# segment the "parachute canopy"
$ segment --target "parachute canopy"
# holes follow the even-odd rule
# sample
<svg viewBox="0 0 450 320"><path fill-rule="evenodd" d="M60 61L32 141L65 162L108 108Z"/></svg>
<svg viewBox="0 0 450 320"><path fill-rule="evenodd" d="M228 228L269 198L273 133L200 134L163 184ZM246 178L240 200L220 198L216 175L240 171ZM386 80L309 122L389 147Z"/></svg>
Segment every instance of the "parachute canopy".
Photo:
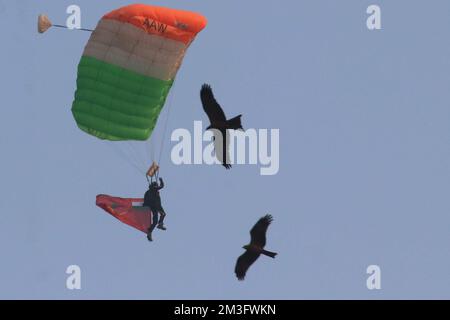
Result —
<svg viewBox="0 0 450 320"><path fill-rule="evenodd" d="M151 224L151 210L147 207L142 207L143 199L139 198L126 198L114 197L106 195L97 195L96 200L96 205L100 207L122 222L143 232L146 233Z"/></svg>
<svg viewBox="0 0 450 320"><path fill-rule="evenodd" d="M146 140L150 137L159 115L187 49L196 36L207 24L206 18L198 14L192 12L140 4L133 4L113 11L107 14L99 21L86 46L78 67L77 88L72 107L72 112L79 128L97 138L110 140Z"/></svg>

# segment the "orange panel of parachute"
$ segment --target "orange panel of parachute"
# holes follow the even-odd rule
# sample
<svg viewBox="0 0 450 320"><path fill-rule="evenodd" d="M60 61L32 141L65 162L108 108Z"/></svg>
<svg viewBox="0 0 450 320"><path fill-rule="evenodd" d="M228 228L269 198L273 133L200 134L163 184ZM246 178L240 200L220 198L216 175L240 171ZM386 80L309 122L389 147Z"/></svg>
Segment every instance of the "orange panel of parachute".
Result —
<svg viewBox="0 0 450 320"><path fill-rule="evenodd" d="M100 194L96 198L96 205L100 207L122 222L145 233L146 233L151 224L151 211L149 207L142 207L143 199L141 198L123 198Z"/></svg>
<svg viewBox="0 0 450 320"><path fill-rule="evenodd" d="M145 31L150 34L156 34L163 37L189 44L195 37L207 24L207 18L193 12L150 5L140 4L133 4L115 10L105 15L103 18L129 23Z"/></svg>

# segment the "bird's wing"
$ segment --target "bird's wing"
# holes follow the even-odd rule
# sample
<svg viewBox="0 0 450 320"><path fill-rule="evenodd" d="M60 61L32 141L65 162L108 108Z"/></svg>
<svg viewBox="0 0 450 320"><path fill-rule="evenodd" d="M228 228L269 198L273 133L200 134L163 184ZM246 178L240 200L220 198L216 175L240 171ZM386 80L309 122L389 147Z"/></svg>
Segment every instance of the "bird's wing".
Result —
<svg viewBox="0 0 450 320"><path fill-rule="evenodd" d="M244 280L247 271L252 264L256 261L260 254L248 250L242 254L237 260L235 268L235 273L238 280Z"/></svg>
<svg viewBox="0 0 450 320"><path fill-rule="evenodd" d="M230 144L230 135L228 131L226 130L219 130L215 129L214 131L213 129L214 139L214 145L215 153L216 157L219 161L226 169L230 169L232 167L230 163L231 161L230 162L231 157L229 148Z"/></svg>
<svg viewBox="0 0 450 320"><path fill-rule="evenodd" d="M201 90L200 95L203 108L209 119L211 123L219 121L226 121L226 117L223 110L214 97L211 87L207 84L203 84Z"/></svg>
<svg viewBox="0 0 450 320"><path fill-rule="evenodd" d="M273 220L273 217L270 215L266 215L258 220L258 221L253 227L250 232L251 238L251 244L253 244L260 247L264 247L266 243L266 234L268 227Z"/></svg>

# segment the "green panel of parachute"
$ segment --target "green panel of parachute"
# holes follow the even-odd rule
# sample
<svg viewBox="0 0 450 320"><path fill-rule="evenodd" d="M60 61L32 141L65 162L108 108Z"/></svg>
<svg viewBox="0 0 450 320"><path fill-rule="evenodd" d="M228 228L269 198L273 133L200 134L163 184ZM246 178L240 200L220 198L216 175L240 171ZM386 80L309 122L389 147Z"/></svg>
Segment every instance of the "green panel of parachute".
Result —
<svg viewBox="0 0 450 320"><path fill-rule="evenodd" d="M155 127L157 120L173 82L173 80L165 81L136 73L121 67L98 60L92 57L83 56L78 67L77 88L72 108L72 112L79 128L84 131L101 139L116 141L121 140L147 140Z"/></svg>

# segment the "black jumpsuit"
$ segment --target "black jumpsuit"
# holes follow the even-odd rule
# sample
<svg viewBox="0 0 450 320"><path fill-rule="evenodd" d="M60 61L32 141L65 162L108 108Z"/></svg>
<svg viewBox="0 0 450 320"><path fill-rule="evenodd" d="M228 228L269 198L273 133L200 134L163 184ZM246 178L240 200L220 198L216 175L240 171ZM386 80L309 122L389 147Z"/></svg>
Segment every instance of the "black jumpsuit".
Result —
<svg viewBox="0 0 450 320"><path fill-rule="evenodd" d="M149 207L152 212L152 223L149 229L149 232L152 232L154 228L158 225L162 225L166 214L161 204L161 199L159 194L159 190L160 190L164 187L164 183L162 179L160 179L161 184L159 186L156 182L151 184L144 196L144 201L143 206ZM161 213L161 219L159 220L158 213Z"/></svg>

